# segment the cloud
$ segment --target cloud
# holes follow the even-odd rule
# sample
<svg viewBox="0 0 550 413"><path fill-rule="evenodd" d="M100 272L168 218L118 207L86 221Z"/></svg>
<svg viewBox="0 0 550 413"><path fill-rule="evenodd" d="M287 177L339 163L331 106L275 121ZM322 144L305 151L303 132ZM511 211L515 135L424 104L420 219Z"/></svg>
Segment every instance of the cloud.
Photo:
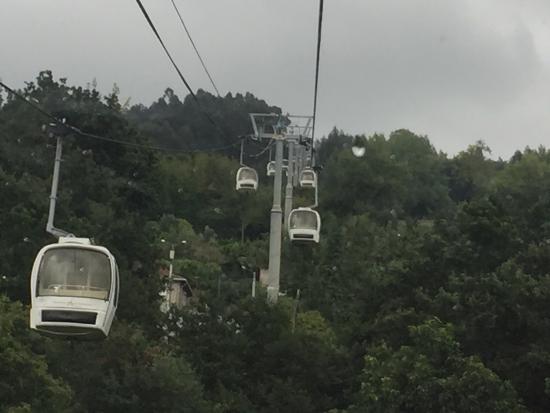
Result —
<svg viewBox="0 0 550 413"><path fill-rule="evenodd" d="M325 43L321 117L346 128L350 126L357 131L387 131L400 127L416 128L429 135L443 149L454 151L479 138L480 132L487 133L486 121L500 122L498 114L505 115L507 121L518 122L510 117L517 107L519 116L524 114L518 104L537 91L537 84L542 84L548 73L537 53L532 35L524 21L515 21L507 28L508 20L492 20L471 2L431 1L379 1L365 2L339 2L327 19L327 39ZM452 143L458 139L458 146Z"/></svg>
<svg viewBox="0 0 550 413"><path fill-rule="evenodd" d="M368 0L326 0L319 98L318 131L326 134L335 125L353 133L387 132L403 127L429 135L436 147L454 154L479 138L485 139L497 155L507 156L526 145L539 146L550 133L550 120L547 114L550 92L550 17L550 2L543 0ZM134 2L63 0L48 2L37 0L4 0L4 9L11 12L0 28L0 37L9 41L0 43L0 53L3 58L0 74L5 81L21 86L45 67L75 83L84 84L96 77L101 90L108 92L116 81L124 96L131 96L134 102L151 103L169 86L182 96L185 91L149 29ZM292 113L307 114L312 110L317 8L317 1L269 0L186 0L177 3L222 93L248 91ZM193 88L211 89L210 85L168 1L143 0Z"/></svg>

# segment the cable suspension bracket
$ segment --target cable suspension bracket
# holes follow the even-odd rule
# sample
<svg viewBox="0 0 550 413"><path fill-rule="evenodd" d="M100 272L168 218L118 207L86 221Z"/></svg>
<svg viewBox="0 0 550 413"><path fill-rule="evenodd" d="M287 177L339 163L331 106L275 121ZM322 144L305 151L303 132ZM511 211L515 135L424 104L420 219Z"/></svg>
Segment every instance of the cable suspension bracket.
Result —
<svg viewBox="0 0 550 413"><path fill-rule="evenodd" d="M52 123L45 128L50 129L48 133L50 137L56 137L56 151L55 156L51 190L50 196L48 220L46 226L46 231L57 238L64 237L73 237L75 235L64 230L55 227L54 223L58 188L60 172L60 168L62 160L62 155L63 135L67 134L69 130L64 124L65 119L64 118L62 124Z"/></svg>

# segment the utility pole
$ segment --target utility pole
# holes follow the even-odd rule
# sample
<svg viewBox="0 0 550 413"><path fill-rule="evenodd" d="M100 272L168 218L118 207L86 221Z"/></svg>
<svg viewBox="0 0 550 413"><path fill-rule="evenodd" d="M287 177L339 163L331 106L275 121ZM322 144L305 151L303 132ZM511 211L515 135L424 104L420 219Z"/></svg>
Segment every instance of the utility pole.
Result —
<svg viewBox="0 0 550 413"><path fill-rule="evenodd" d="M174 274L173 267L173 262L175 258L176 243L170 243L169 258L170 262L169 264L169 268L168 281L166 290L165 301L161 306L161 311L166 312L168 311L171 305ZM161 238L160 243L167 243L167 240ZM188 242L185 240L181 240L180 242L185 245Z"/></svg>
<svg viewBox="0 0 550 413"><path fill-rule="evenodd" d="M292 320L292 333L296 332L295 331L297 314L300 298L300 289L297 289L295 301L294 302Z"/></svg>
<svg viewBox="0 0 550 413"><path fill-rule="evenodd" d="M168 309L171 303L172 288L173 280L173 261L175 257L175 249L173 243L172 245L169 254L170 261L169 270L168 288L167 293L167 297Z"/></svg>
<svg viewBox="0 0 550 413"><path fill-rule="evenodd" d="M252 290L251 294L252 298L255 298L256 296L256 279L257 273L255 268L252 272Z"/></svg>
<svg viewBox="0 0 550 413"><path fill-rule="evenodd" d="M280 133L272 138L276 141L275 146L276 150L275 161L275 173L274 182L273 203L271 211L270 234L269 257L269 269L267 293L267 299L270 304L276 304L278 299L280 280L281 244L282 228L282 211L281 206L282 184L282 174L284 138Z"/></svg>

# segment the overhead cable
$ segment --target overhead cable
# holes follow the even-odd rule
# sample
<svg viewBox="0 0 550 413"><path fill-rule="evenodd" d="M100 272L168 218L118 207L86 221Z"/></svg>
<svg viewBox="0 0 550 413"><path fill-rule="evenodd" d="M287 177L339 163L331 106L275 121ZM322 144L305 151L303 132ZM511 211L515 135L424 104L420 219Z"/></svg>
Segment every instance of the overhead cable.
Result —
<svg viewBox="0 0 550 413"><path fill-rule="evenodd" d="M312 141L314 141L315 135L316 116L317 108L318 83L319 75L320 54L321 46L322 23L323 15L323 8L324 0L319 0L319 17L318 22L317 45L316 61L315 70L315 82L314 93L313 116L312 137Z"/></svg>
<svg viewBox="0 0 550 413"><path fill-rule="evenodd" d="M227 136L225 133L213 119L204 109L190 85L183 75L181 71L175 62L172 56L165 45L159 33L142 3L141 0L136 0L137 3L142 13L147 21L149 25L170 61L182 81L203 115L207 118L210 123L220 131L222 135Z"/></svg>
<svg viewBox="0 0 550 413"><path fill-rule="evenodd" d="M254 158L258 158L271 148L274 142L274 139L270 139L270 140L266 146L259 152L255 154L251 155L248 155L249 157Z"/></svg>
<svg viewBox="0 0 550 413"><path fill-rule="evenodd" d="M69 129L81 136L123 145L127 146L158 151L170 152L179 153L190 153L213 152L222 151L236 146L240 143L240 139L230 144L224 146L212 148L202 149L189 150L170 148L158 146L142 144L119 140L90 133L84 132L77 128L72 126L67 125Z"/></svg>
<svg viewBox="0 0 550 413"><path fill-rule="evenodd" d="M33 102L29 100L22 95L17 92L1 81L0 82L0 86L2 87L8 92L12 94L22 100L27 104L46 117L47 117L51 120L57 123L61 123L63 122L55 117L55 116L44 110L39 106Z"/></svg>
<svg viewBox="0 0 550 413"><path fill-rule="evenodd" d="M173 6L186 33L195 51L197 56L213 87L216 92L218 97L220 97L220 94L216 85L208 69L207 68L205 63L199 52L191 35L174 0L171 0Z"/></svg>
<svg viewBox="0 0 550 413"><path fill-rule="evenodd" d="M2 87L11 94L12 94L35 110L51 120L58 125L63 127L80 136L108 142L136 148L167 152L182 153L190 153L211 152L222 151L238 145L242 139L242 137L230 144L219 147L205 149L187 150L171 148L125 141L99 135L85 132L76 127L67 124L28 99L24 96L2 82L0 80L0 86Z"/></svg>

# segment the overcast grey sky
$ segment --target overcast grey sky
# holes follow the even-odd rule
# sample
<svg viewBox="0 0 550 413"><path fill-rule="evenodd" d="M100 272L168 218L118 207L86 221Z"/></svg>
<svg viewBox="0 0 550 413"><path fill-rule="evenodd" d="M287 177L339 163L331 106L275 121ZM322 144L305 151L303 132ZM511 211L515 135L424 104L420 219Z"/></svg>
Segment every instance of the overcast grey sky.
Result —
<svg viewBox="0 0 550 413"><path fill-rule="evenodd" d="M326 134L335 126L349 133L387 132L403 127L428 136L437 149L453 154L479 139L485 140L496 156L509 157L515 149L550 144L550 0L325 0L318 115L318 136ZM108 92L116 81L124 98L131 97L133 103L151 104L169 85L182 97L185 91L133 0L2 0L3 19L0 28L0 79L19 88L45 68L53 70L56 77L68 77L70 83L83 85L95 78L101 91ZM249 91L290 113L309 114L312 110L313 81L318 0L176 0L184 18L222 94ZM212 89L173 10L170 0L142 0L193 88Z"/></svg>

